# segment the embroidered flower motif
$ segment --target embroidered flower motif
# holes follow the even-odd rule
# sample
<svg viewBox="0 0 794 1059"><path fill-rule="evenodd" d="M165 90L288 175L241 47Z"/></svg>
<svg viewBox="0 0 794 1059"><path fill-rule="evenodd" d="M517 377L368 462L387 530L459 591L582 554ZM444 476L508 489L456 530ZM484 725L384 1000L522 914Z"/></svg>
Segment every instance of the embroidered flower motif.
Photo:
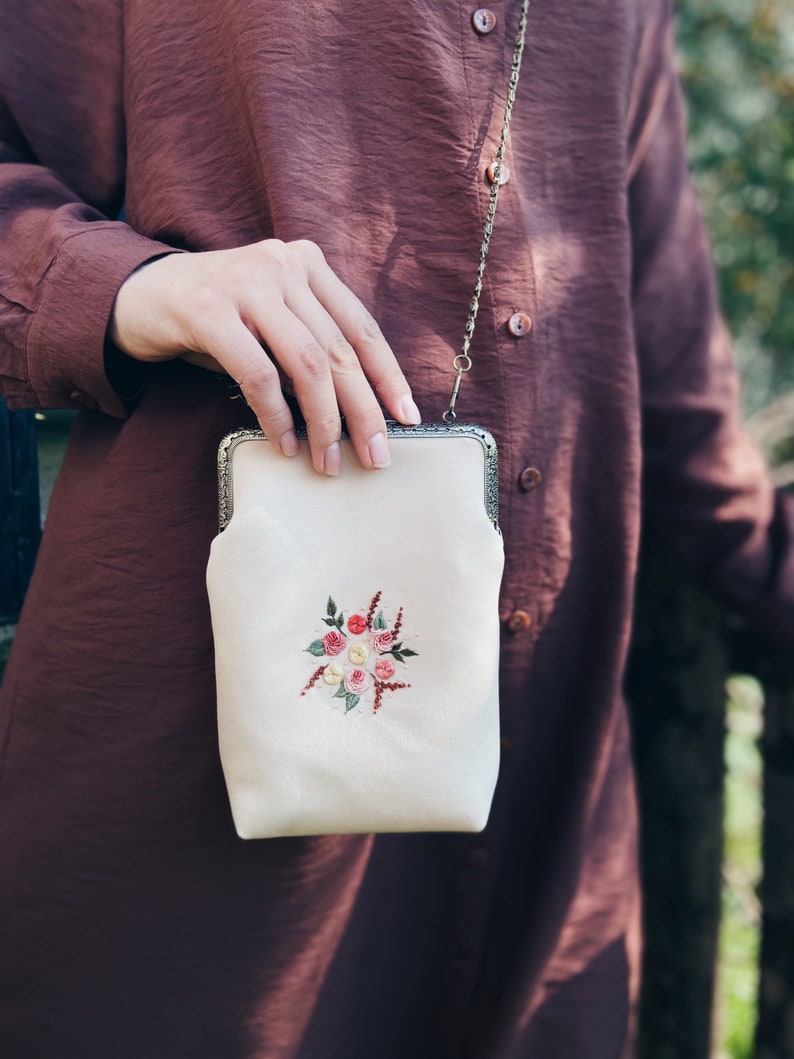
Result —
<svg viewBox="0 0 794 1059"><path fill-rule="evenodd" d="M351 647L349 654L350 661L355 665L363 665L367 660L369 656L369 649L363 644L356 644Z"/></svg>
<svg viewBox="0 0 794 1059"><path fill-rule="evenodd" d="M305 686L301 694L303 696L314 687L317 682L323 673L323 666L319 666L312 675Z"/></svg>
<svg viewBox="0 0 794 1059"><path fill-rule="evenodd" d="M344 670L337 663L331 663L322 671L324 682L331 686L338 686L342 681L344 677Z"/></svg>
<svg viewBox="0 0 794 1059"><path fill-rule="evenodd" d="M392 633L388 631L373 631L370 635L369 639L370 645L378 654L382 654L387 653L391 650L393 641Z"/></svg>
<svg viewBox="0 0 794 1059"><path fill-rule="evenodd" d="M345 689L349 694L359 696L370 687L370 675L361 668L356 668L346 674L343 681Z"/></svg>
<svg viewBox="0 0 794 1059"><path fill-rule="evenodd" d="M373 598L368 609L366 621L366 625L368 629L372 629L374 625L373 617L374 618L376 608L382 595L382 591L378 591Z"/></svg>
<svg viewBox="0 0 794 1059"><path fill-rule="evenodd" d="M332 658L338 660L319 665L309 678L301 694L305 695L314 689L320 679L328 686L336 689L332 698L344 699L345 714L358 707L363 695L370 693L373 710L376 714L383 702L384 694L411 687L408 683L392 680L397 670L395 663L402 663L418 653L405 646L402 632L403 606L399 608L390 628L384 610L380 607L382 592L378 591L371 600L365 618L361 612L353 613L347 622L347 629L352 636L367 636L369 644L358 642L350 645L346 661L338 658L348 646L343 612L339 611L333 598L329 596L323 623L328 626L328 632L321 638L313 640L305 650L317 659Z"/></svg>
<svg viewBox="0 0 794 1059"><path fill-rule="evenodd" d="M375 666L375 676L381 680L388 680L395 674L395 667L393 663L387 659L381 658L377 662Z"/></svg>
<svg viewBox="0 0 794 1059"><path fill-rule="evenodd" d="M329 656L335 656L341 653L344 649L346 645L346 636L335 629L331 629L322 639L325 654Z"/></svg>

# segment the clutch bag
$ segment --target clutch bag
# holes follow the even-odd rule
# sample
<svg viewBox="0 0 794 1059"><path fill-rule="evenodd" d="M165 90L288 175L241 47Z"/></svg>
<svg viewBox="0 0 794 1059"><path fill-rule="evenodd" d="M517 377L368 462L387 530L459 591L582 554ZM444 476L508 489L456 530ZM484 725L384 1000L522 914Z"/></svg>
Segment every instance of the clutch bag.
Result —
<svg viewBox="0 0 794 1059"><path fill-rule="evenodd" d="M341 477L321 477L312 469L307 442L296 457L284 458L259 431L243 430L227 435L219 449L220 532L212 545L207 577L215 645L220 753L237 833L244 838L360 832L480 831L487 821L499 763L498 674L499 646L498 597L504 558L497 518L497 451L492 435L477 426L441 424L415 427L389 426L392 466L380 471L363 470L345 439Z"/></svg>

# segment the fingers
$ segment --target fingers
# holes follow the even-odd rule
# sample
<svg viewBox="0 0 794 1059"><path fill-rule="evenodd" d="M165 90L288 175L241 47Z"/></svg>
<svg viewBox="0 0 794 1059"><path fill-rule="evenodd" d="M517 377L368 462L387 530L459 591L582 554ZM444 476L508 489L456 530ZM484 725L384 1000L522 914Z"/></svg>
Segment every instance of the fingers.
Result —
<svg viewBox="0 0 794 1059"><path fill-rule="evenodd" d="M213 326L205 328L202 344L211 358L225 370L236 380L269 440L278 446L284 455L291 456L297 454L299 446L291 412L284 398L277 369L249 329L242 322L237 314L232 311L217 317ZM191 354L186 358L202 366L203 354ZM324 468L317 467L322 473Z"/></svg>
<svg viewBox="0 0 794 1059"><path fill-rule="evenodd" d="M248 289L245 311L252 331L266 343L280 369L289 379L306 421L314 468L326 474L338 474L340 464L341 411L345 415L348 432L359 461L370 470L387 466L390 462L385 419L375 391L384 396L387 409L403 423L418 423L421 419L403 374L389 345L359 299L337 278L314 243L300 242L279 247L279 269L283 305L268 298L265 291ZM315 284L325 301L316 296Z"/></svg>
<svg viewBox="0 0 794 1059"><path fill-rule="evenodd" d="M304 321L325 354L329 369L329 375L339 407L346 417L348 432L356 454L363 465L372 469L388 466L390 461L384 415L375 394L364 373L358 354L337 323L308 289L292 292L287 298L287 305L297 318ZM282 365L288 369L289 350Z"/></svg>
<svg viewBox="0 0 794 1059"><path fill-rule="evenodd" d="M284 399L277 363L293 382L293 387L305 419L313 466L321 474L338 475L341 467L341 420L328 356L309 328L282 303L274 302L266 313L268 346L274 359L265 353L249 326L259 327L255 315L248 327L233 313L217 318L212 332L204 331L203 343L237 382L268 438L275 442L285 455L294 455L299 448L289 407Z"/></svg>
<svg viewBox="0 0 794 1059"><path fill-rule="evenodd" d="M362 303L345 285L327 264L324 258L311 255L309 266L309 284L319 303L331 313L348 342L356 352L361 368L385 406L395 419L407 425L417 425L422 419L412 396L410 387L378 324Z"/></svg>
<svg viewBox="0 0 794 1059"><path fill-rule="evenodd" d="M264 327L255 321L259 330L266 332L267 345L281 369L290 380L305 420L313 465L319 473L338 475L341 465L341 419L328 356L310 328L282 303L270 306L265 315ZM253 377L243 368L238 381L247 399L259 416L260 402L269 390L270 377Z"/></svg>
<svg viewBox="0 0 794 1059"><path fill-rule="evenodd" d="M385 419L377 397L396 420L408 424L420 422L420 416L398 362L375 321L352 291L337 277L316 245L306 242L266 241L225 251L170 255L145 265L130 276L119 291L113 308L111 335L121 349L137 359L152 361L184 356L193 363L216 370L219 365L237 381L268 437L287 455L298 450L292 417L280 386L285 376L290 382L307 423L313 465L321 474L339 474L340 462L341 409L356 453L365 468L385 467L389 461Z"/></svg>

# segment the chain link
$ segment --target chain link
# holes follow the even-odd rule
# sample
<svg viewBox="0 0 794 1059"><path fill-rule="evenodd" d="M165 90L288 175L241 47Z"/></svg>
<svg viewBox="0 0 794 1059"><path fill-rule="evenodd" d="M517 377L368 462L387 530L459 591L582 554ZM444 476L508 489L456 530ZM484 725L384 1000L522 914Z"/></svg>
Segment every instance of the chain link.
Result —
<svg viewBox="0 0 794 1059"><path fill-rule="evenodd" d="M461 352L453 359L453 368L456 373L448 409L442 415L445 422L454 422L456 418L455 408L463 376L473 367L469 350L475 327L483 284L483 280L493 227L500 185L500 180L513 106L515 99L524 47L528 13L531 0L523 0L518 34L516 40L508 88L504 119L495 161L493 167L493 174L475 285L464 330L464 336Z"/></svg>

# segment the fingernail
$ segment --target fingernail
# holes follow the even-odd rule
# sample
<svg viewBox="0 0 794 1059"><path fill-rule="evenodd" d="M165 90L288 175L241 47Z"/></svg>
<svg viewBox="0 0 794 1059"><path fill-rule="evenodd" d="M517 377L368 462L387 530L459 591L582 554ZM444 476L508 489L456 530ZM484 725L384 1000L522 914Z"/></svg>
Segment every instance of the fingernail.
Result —
<svg viewBox="0 0 794 1059"><path fill-rule="evenodd" d="M416 404L409 394L402 401L400 407L402 418L404 422L410 425L419 425L421 422L421 414Z"/></svg>
<svg viewBox="0 0 794 1059"><path fill-rule="evenodd" d="M324 474L331 476L339 476L341 468L341 449L339 443L335 442L326 449L324 463Z"/></svg>
<svg viewBox="0 0 794 1059"><path fill-rule="evenodd" d="M369 453L372 466L376 468L384 468L389 466L391 462L390 452L386 436L382 433L378 433L371 438L369 442Z"/></svg>
<svg viewBox="0 0 794 1059"><path fill-rule="evenodd" d="M280 446L282 453L286 456L295 456L299 451L299 444L297 436L293 430L289 430L282 435L280 439Z"/></svg>

